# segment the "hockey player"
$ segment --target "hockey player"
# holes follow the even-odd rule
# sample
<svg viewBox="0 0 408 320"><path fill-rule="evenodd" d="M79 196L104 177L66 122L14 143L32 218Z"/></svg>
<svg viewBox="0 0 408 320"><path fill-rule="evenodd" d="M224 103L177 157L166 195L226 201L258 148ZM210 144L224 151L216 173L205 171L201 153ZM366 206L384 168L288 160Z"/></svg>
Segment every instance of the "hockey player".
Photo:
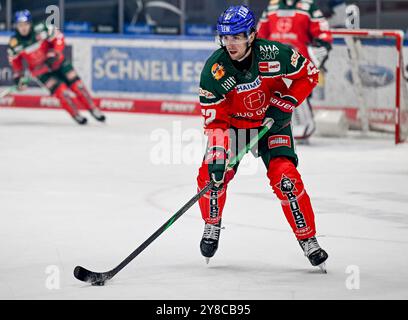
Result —
<svg viewBox="0 0 408 320"><path fill-rule="evenodd" d="M347 6L346 5L345 0L315 0L317 5L321 10L324 16L326 17L331 28L346 28L346 21L347 17L346 10Z"/></svg>
<svg viewBox="0 0 408 320"><path fill-rule="evenodd" d="M15 12L15 18L16 30L9 42L9 46L8 50L9 60L13 70L13 78L19 90L25 89L25 84L21 81L23 80L24 68L23 61L25 62L32 76L37 78L50 92L54 96L58 98L62 107L70 114L77 123L82 125L87 123L87 119L80 114L77 107L80 104L86 108L96 120L103 122L105 117L94 103L87 89L70 62L66 60L63 53L64 45L64 35L53 26L42 23L33 25L31 13L27 10Z"/></svg>
<svg viewBox="0 0 408 320"><path fill-rule="evenodd" d="M286 44L294 48L307 58L313 61L319 69L324 70L324 65L327 60L329 52L331 49L332 37L329 31L329 26L327 21L313 0L271 0L268 7L264 12L257 26L258 32L258 37L270 40L278 41ZM294 118L294 123L295 137L301 139L306 139L314 132L315 127L311 105L307 99L307 107L297 109Z"/></svg>
<svg viewBox="0 0 408 320"><path fill-rule="evenodd" d="M251 10L246 6L230 6L218 19L217 28L221 46L207 61L201 73L200 88L200 102L204 119L204 128L208 141L205 155L197 177L199 191L212 179L215 183L215 187L199 200L202 217L205 222L204 232L200 245L202 255L208 259L214 255L218 247L223 209L226 201L227 183L235 176L239 163L232 169L226 170L228 162L244 146L260 127L271 119L273 123L268 132L258 143L258 154L262 157L272 189L280 200L284 214L305 254L313 265L322 265L329 255L319 246L316 237L314 214L310 201L297 168L298 158L295 152L290 122L293 112L311 92L317 83L319 71L315 67L312 62L296 51L281 43L256 38L255 19ZM290 87L286 86L284 78L292 80Z"/></svg>
<svg viewBox="0 0 408 320"><path fill-rule="evenodd" d="M270 40L278 41L286 44L296 49L304 56L309 59L311 58L309 54L308 47L311 45L326 48L326 55L331 49L332 37L329 30L329 24L314 2L314 0L271 0L268 7L263 13L257 27L258 31L258 37Z"/></svg>

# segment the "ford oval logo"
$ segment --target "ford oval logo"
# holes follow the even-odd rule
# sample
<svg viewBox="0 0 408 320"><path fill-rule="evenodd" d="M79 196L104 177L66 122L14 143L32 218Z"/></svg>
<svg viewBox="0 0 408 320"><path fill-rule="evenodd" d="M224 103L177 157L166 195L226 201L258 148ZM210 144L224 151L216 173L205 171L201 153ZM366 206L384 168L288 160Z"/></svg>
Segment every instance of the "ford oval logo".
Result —
<svg viewBox="0 0 408 320"><path fill-rule="evenodd" d="M359 72L363 87L372 87L376 88L388 85L394 81L393 71L387 67L375 65L360 65L359 68ZM346 72L346 78L349 82L353 84L353 78L351 70Z"/></svg>

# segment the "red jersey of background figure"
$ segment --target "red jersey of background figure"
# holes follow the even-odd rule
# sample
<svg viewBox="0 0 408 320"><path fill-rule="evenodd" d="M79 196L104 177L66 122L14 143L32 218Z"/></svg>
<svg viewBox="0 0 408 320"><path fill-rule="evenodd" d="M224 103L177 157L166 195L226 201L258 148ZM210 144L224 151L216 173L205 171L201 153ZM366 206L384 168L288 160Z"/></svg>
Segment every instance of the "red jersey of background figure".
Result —
<svg viewBox="0 0 408 320"><path fill-rule="evenodd" d="M308 52L307 47L312 43L313 39L317 38L328 43L332 43L332 37L329 31L329 26L321 11L317 7L314 3L314 0L303 0L295 1L293 5L289 6L282 0L271 0L268 7L264 12L258 24L258 37L281 42L290 45L298 50L305 57L310 58Z"/></svg>

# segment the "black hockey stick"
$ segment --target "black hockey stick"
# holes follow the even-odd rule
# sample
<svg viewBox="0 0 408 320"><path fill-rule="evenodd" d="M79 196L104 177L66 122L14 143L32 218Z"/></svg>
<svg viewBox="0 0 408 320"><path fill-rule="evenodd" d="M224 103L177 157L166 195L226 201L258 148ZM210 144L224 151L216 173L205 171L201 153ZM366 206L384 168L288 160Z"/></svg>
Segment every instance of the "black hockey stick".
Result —
<svg viewBox="0 0 408 320"><path fill-rule="evenodd" d="M181 216L207 192L213 187L215 181L211 181L193 197L179 210L143 243L137 248L125 259L117 266L112 270L105 272L94 272L86 269L80 266L75 267L74 271L74 275L78 280L90 283L93 285L104 285L105 281L109 280L113 277L128 264L166 230ZM270 126L264 126L259 132L231 161L228 165L228 168L232 168L236 163L240 161L247 152L254 147L257 143L266 133L269 129Z"/></svg>
<svg viewBox="0 0 408 320"><path fill-rule="evenodd" d="M8 95L16 91L18 91L18 85L13 85L0 92L0 98L3 98ZM31 78L27 77L23 77L21 80L21 81L23 85L27 85L30 82Z"/></svg>

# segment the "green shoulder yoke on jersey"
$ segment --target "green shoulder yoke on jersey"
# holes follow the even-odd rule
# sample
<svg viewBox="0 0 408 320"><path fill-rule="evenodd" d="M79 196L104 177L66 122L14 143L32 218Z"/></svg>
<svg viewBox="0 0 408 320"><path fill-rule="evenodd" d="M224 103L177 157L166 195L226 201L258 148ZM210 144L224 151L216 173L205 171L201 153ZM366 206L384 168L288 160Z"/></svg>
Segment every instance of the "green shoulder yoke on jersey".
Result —
<svg viewBox="0 0 408 320"><path fill-rule="evenodd" d="M12 56L18 55L21 51L39 41L46 40L51 40L55 37L56 33L56 29L52 26L48 26L44 23L39 23L34 26L30 36L23 37L16 32L12 35L9 41L8 48L9 55Z"/></svg>
<svg viewBox="0 0 408 320"><path fill-rule="evenodd" d="M254 44L254 51L257 56L259 61L258 64L260 74L265 77L275 77L291 75L295 73L301 69L306 59L295 50L284 44L278 42L261 39L257 39Z"/></svg>
<svg viewBox="0 0 408 320"><path fill-rule="evenodd" d="M221 99L229 92L233 90L236 86L237 82L235 78L233 69L229 67L231 64L228 59L230 59L227 52L224 49L220 48L212 54L206 63L201 74L200 85L201 90L200 95L200 101L206 103L213 103Z"/></svg>

